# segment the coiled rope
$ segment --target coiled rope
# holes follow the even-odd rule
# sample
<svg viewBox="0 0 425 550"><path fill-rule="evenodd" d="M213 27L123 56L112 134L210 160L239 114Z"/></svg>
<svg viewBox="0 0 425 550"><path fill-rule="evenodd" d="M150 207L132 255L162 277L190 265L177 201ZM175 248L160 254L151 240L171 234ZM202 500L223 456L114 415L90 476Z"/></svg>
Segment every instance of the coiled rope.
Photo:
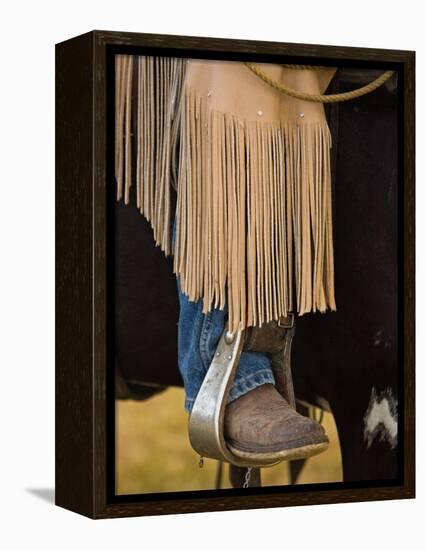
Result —
<svg viewBox="0 0 425 550"><path fill-rule="evenodd" d="M375 80L368 84L352 91L335 94L311 94L296 90L274 80L266 73L253 63L245 62L245 65L257 76L266 83L280 92L292 97L306 101L324 103L333 103L351 100L369 93L377 89L389 79L394 73L394 71L386 71ZM287 65L281 65L286 68L309 70L316 70L328 68L329 67L323 67L303 65Z"/></svg>

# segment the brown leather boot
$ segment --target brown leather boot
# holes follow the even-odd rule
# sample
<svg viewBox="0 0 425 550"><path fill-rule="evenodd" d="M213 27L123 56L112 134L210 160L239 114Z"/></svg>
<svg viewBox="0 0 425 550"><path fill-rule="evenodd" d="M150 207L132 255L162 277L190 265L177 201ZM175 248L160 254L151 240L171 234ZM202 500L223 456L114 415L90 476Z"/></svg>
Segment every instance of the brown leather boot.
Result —
<svg viewBox="0 0 425 550"><path fill-rule="evenodd" d="M329 440L320 424L296 412L277 390L273 384L264 384L250 391L227 405L224 420L224 433L227 444L232 453L241 458L262 461L303 459L322 452L328 448Z"/></svg>

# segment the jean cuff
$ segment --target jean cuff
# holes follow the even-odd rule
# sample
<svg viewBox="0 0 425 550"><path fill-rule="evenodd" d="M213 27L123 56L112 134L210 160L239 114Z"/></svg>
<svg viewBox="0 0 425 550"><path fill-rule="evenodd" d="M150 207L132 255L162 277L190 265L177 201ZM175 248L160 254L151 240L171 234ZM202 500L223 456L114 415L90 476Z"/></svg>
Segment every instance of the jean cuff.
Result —
<svg viewBox="0 0 425 550"><path fill-rule="evenodd" d="M233 386L229 394L228 403L231 402L259 386L269 383L274 385L275 381L273 373L271 369L266 369L260 370L247 376L242 378L238 378L234 381Z"/></svg>
<svg viewBox="0 0 425 550"><path fill-rule="evenodd" d="M275 380L271 369L263 369L248 376L235 380L229 394L228 403L231 402L255 388L268 383L275 385ZM187 398L185 400L184 406L187 412L191 413L195 399Z"/></svg>
<svg viewBox="0 0 425 550"><path fill-rule="evenodd" d="M195 401L195 399L187 398L185 398L184 407L187 412L190 413L193 407L193 405Z"/></svg>

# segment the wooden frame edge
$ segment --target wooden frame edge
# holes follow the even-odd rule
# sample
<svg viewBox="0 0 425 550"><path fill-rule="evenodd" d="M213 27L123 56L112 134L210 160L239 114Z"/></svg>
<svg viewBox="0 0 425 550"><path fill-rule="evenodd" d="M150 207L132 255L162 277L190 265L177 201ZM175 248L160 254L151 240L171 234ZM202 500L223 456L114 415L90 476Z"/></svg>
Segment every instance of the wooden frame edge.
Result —
<svg viewBox="0 0 425 550"><path fill-rule="evenodd" d="M57 150L56 187L56 251L57 255L56 306L57 310L56 333L56 504L92 518L100 518L259 508L410 498L415 497L415 375L414 371L415 351L414 335L415 323L415 255L415 51L392 50L250 41L227 39L97 31L93 31L56 45L57 61L56 84L59 95L69 86L65 96L56 105ZM404 341L404 482L402 486L372 488L315 490L308 492L220 497L165 499L135 503L108 503L107 498L106 450L107 446L106 413L106 221L106 120L106 49L108 45L132 46L136 43L148 46L218 52L231 51L238 54L283 55L306 59L329 57L346 60L347 55L359 60L375 63L387 62L402 64L404 79L404 234L405 267L404 272ZM66 80L66 65L72 66L74 55L82 55L88 64L80 63L77 81ZM74 87L86 82L84 101L77 101ZM79 205L73 203L73 192L84 199ZM77 336L83 334L91 336L75 343ZM81 219L88 220L88 226L81 228ZM90 311L83 305L82 296L90 305ZM80 142L74 138L85 133L85 138ZM77 233L73 241L70 234L73 229ZM76 279L73 270L84 275ZM60 265L63 260L67 266L67 271ZM73 434L76 426L82 431ZM73 247L69 256L69 241ZM88 189L83 185L91 182Z"/></svg>

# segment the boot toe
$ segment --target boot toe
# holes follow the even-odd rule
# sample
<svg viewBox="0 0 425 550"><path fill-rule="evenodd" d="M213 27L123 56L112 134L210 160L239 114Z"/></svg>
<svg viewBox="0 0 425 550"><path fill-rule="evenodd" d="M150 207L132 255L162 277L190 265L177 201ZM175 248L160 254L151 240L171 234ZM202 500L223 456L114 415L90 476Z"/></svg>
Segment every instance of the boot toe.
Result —
<svg viewBox="0 0 425 550"><path fill-rule="evenodd" d="M292 408L273 386L269 388L264 387L261 391L253 390L238 400L230 404L225 419L225 430L224 434L229 447L233 453L246 459L249 455L266 459L287 459L304 458L323 451L328 447L329 441L321 424L300 414Z"/></svg>

